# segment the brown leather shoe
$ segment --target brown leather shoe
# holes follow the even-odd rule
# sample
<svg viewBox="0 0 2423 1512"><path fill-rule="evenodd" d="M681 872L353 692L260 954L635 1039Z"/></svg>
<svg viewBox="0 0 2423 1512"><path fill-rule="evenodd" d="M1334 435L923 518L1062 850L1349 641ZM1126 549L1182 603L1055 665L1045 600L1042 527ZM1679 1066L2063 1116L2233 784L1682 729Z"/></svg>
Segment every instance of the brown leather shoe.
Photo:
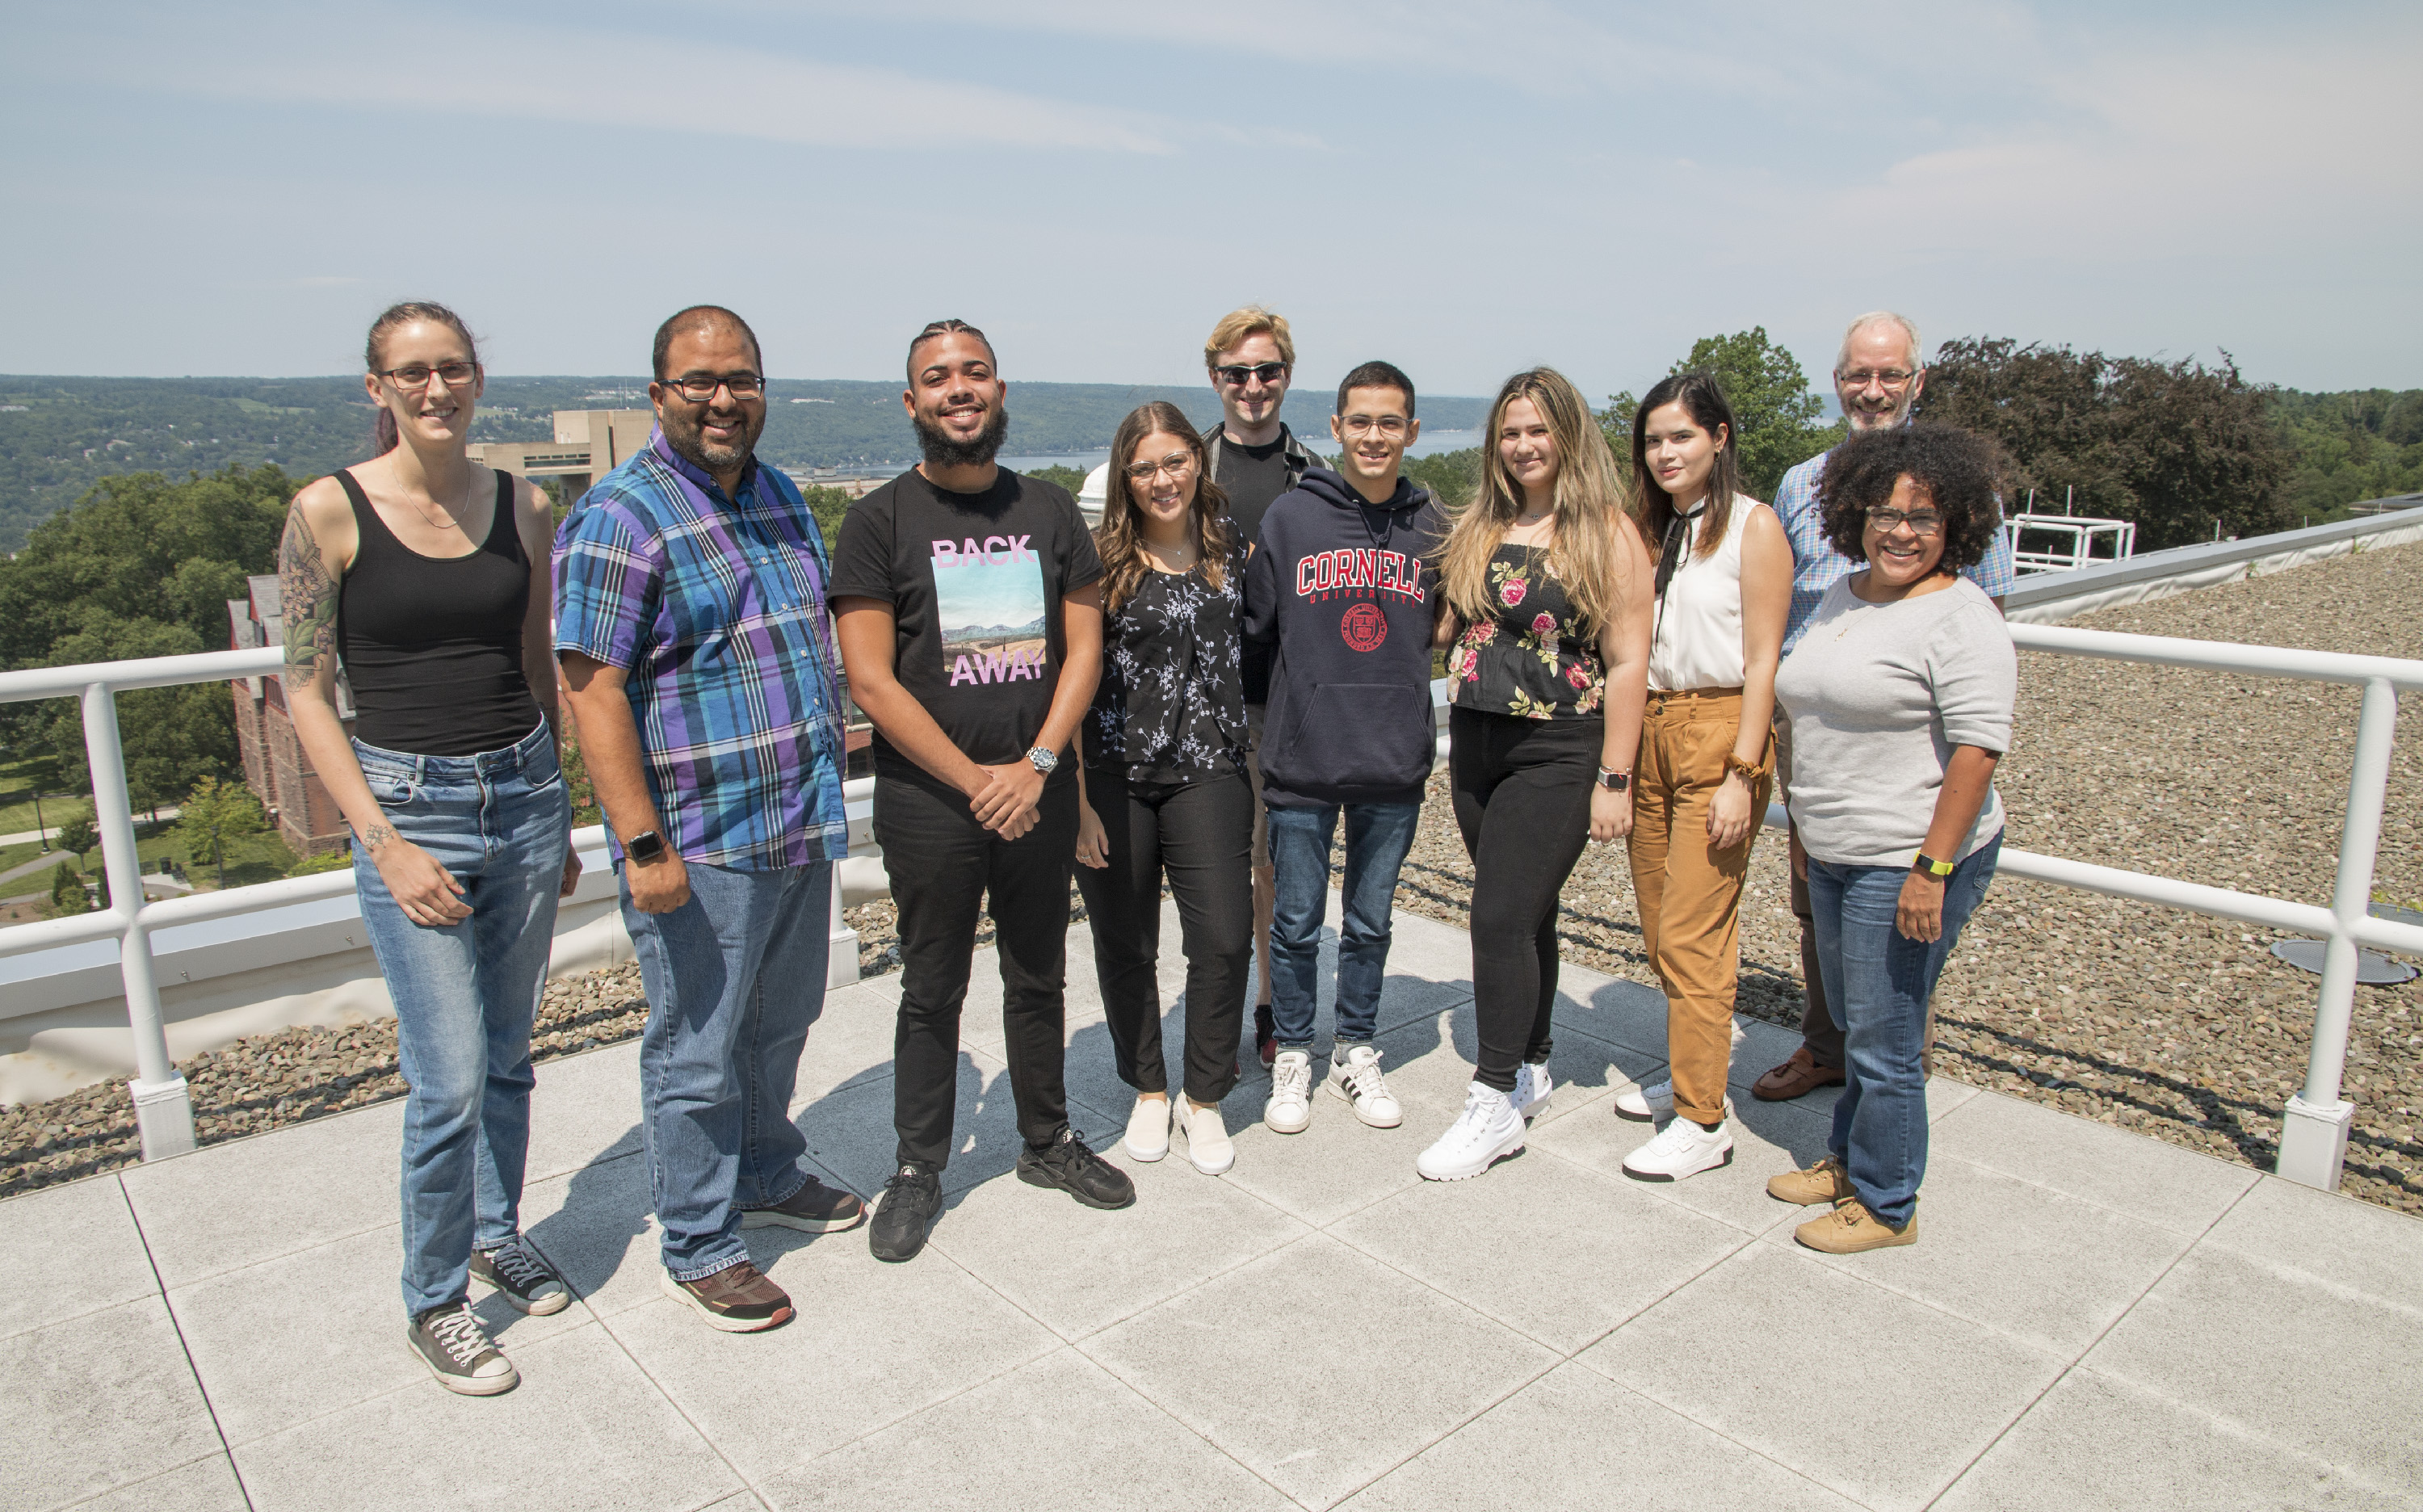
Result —
<svg viewBox="0 0 2423 1512"><path fill-rule="evenodd" d="M1766 1184L1766 1191L1774 1199L1797 1205L1829 1204L1855 1196L1845 1169L1829 1155L1822 1157L1811 1167L1772 1177Z"/></svg>
<svg viewBox="0 0 2423 1512"><path fill-rule="evenodd" d="M1841 1085L1846 1080L1843 1069L1817 1066L1805 1045L1797 1049L1787 1060L1760 1076L1752 1087L1753 1095L1761 1101L1786 1101L1798 1098L1821 1086Z"/></svg>
<svg viewBox="0 0 2423 1512"><path fill-rule="evenodd" d="M668 1271L659 1273L660 1286L666 1296L695 1310L716 1330L731 1332L760 1331L789 1321L794 1312L786 1293L746 1260L695 1281L678 1281Z"/></svg>

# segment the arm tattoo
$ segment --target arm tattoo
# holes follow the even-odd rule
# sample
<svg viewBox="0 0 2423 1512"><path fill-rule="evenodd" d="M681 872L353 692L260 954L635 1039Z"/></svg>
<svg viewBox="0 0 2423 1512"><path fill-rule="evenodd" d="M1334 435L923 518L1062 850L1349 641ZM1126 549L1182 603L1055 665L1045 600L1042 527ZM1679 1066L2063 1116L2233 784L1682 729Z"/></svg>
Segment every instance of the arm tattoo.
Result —
<svg viewBox="0 0 2423 1512"><path fill-rule="evenodd" d="M280 600L286 666L304 679L314 676L325 661L332 667L336 658L336 586L330 579L319 547L300 505L293 507L281 545L279 565Z"/></svg>
<svg viewBox="0 0 2423 1512"><path fill-rule="evenodd" d="M365 849L373 852L397 837L394 830L387 823L376 823L362 833L362 841Z"/></svg>

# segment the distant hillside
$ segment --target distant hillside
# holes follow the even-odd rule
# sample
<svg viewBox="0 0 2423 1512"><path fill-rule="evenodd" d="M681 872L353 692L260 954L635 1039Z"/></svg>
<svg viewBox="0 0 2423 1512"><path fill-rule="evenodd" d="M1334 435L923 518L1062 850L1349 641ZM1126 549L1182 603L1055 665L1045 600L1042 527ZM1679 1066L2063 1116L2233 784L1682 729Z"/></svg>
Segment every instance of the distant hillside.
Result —
<svg viewBox="0 0 2423 1512"><path fill-rule="evenodd" d="M154 470L172 477L273 461L296 477L313 477L366 456L373 416L357 377L146 379L0 375L0 551L22 548L32 526L110 475ZM768 422L760 454L784 467L906 464L916 453L895 383L840 380L778 380L769 387ZM1009 452L1028 455L1073 453L1107 446L1119 420L1138 403L1166 398L1202 425L1217 416L1209 388L1012 382ZM491 377L473 433L477 440L547 440L554 409L644 406L644 377ZM1424 396L1422 417L1435 428L1468 428L1481 422L1486 400ZM1330 393L1308 387L1291 396L1287 418L1298 430L1325 437Z"/></svg>

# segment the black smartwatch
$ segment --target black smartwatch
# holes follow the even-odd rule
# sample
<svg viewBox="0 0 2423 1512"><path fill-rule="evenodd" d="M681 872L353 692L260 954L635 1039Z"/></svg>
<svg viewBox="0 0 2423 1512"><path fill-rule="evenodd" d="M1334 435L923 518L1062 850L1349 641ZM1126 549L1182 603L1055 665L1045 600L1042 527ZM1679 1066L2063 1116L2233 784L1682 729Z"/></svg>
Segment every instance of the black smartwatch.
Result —
<svg viewBox="0 0 2423 1512"><path fill-rule="evenodd" d="M631 860L641 864L658 862L666 853L666 848L658 831L651 830L631 837L624 842L625 854Z"/></svg>
<svg viewBox="0 0 2423 1512"><path fill-rule="evenodd" d="M1620 792L1628 791L1631 782L1631 773L1612 771L1602 767L1597 770L1596 785L1607 789Z"/></svg>

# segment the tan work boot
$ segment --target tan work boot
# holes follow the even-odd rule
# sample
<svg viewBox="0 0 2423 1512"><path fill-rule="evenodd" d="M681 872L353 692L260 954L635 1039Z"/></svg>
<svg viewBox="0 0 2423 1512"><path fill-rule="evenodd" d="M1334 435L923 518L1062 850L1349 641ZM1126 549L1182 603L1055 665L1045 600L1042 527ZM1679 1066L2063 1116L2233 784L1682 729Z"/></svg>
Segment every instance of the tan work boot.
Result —
<svg viewBox="0 0 2423 1512"><path fill-rule="evenodd" d="M1844 1168L1829 1155L1821 1158L1811 1167L1770 1178L1766 1185L1768 1196L1798 1206L1835 1202L1853 1196L1854 1192Z"/></svg>
<svg viewBox="0 0 2423 1512"><path fill-rule="evenodd" d="M1800 1244L1826 1252L1844 1254L1914 1243L1916 1236L1915 1212L1907 1223L1896 1230L1875 1218L1858 1198L1847 1198L1835 1204L1827 1214L1798 1225L1794 1233Z"/></svg>

